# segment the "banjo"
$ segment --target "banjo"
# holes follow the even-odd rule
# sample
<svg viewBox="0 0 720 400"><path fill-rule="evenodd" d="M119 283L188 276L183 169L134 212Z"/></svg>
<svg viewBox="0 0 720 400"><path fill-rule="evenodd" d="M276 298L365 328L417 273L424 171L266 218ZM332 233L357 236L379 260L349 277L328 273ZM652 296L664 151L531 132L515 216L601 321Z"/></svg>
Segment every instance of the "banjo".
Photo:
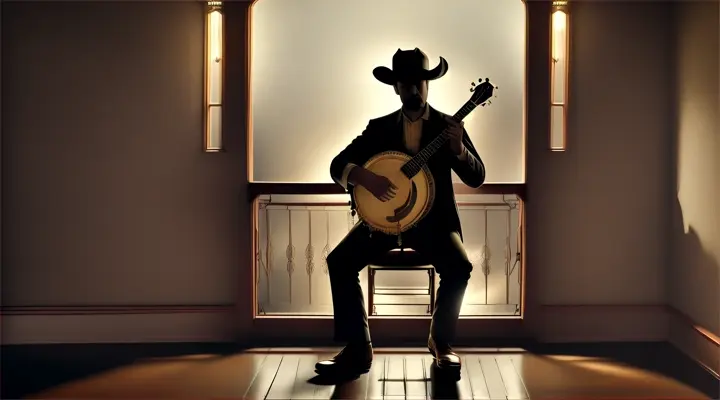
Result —
<svg viewBox="0 0 720 400"><path fill-rule="evenodd" d="M352 194L359 219L372 230L398 236L398 245L402 244L400 235L420 222L432 209L435 196L434 179L427 165L428 160L435 154L448 139L448 135L444 131L413 157L402 152L388 151L375 155L364 164L364 168L376 174L387 177L397 188L395 197L385 202L378 199L369 191L361 186L354 187ZM459 123L478 106L485 106L488 99L492 97L495 88L487 77L483 83L481 78L479 86L473 82L470 89L472 96L453 117Z"/></svg>

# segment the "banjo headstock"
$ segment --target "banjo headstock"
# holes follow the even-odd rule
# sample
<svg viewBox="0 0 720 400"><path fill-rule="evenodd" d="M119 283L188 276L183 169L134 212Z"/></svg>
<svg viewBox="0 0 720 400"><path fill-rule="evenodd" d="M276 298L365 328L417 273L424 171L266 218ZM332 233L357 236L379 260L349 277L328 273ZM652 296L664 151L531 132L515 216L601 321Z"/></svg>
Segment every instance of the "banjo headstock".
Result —
<svg viewBox="0 0 720 400"><path fill-rule="evenodd" d="M473 93L469 101L476 106L484 106L487 104L491 104L491 101L487 101L494 96L494 89L499 89L489 82L489 78L485 78L484 82L481 77L478 81L479 85L472 81L470 91Z"/></svg>

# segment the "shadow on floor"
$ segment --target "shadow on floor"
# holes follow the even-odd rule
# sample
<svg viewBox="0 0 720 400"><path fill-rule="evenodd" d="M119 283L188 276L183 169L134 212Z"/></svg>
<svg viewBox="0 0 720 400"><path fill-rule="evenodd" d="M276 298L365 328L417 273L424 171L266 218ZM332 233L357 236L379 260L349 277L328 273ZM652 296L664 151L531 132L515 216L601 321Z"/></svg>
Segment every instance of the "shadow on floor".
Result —
<svg viewBox="0 0 720 400"><path fill-rule="evenodd" d="M81 345L49 345L3 346L1 362L2 391L0 398L19 398L51 388L64 383L81 379L107 371L132 364L140 360L151 358L215 354L219 356L234 354L243 350L240 346L225 344L85 344ZM608 359L630 366L657 373L672 378L698 390L712 399L720 398L720 382L700 366L667 343L594 343L590 344L535 344L524 347L529 351L538 355L597 357ZM437 398L457 398L457 389L454 383L439 381L432 385Z"/></svg>
<svg viewBox="0 0 720 400"><path fill-rule="evenodd" d="M662 342L655 342L651 343L589 343L567 344L534 344L526 349L539 355L594 357L603 358L647 371L654 372L674 379L701 392L712 399L720 399L720 381L696 362L685 355L670 343Z"/></svg>
<svg viewBox="0 0 720 400"><path fill-rule="evenodd" d="M24 345L2 346L0 351L1 399L17 399L69 382L85 378L128 365L143 359L206 354L229 355L244 350L236 345L222 344L166 343L155 344L72 344Z"/></svg>

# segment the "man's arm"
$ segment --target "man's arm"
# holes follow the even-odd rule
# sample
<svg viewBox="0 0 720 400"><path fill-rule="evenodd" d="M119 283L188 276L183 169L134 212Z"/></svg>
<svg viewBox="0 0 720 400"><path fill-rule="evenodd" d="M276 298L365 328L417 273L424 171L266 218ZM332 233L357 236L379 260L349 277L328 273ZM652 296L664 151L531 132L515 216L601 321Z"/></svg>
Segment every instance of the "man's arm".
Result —
<svg viewBox="0 0 720 400"><path fill-rule="evenodd" d="M481 187L485 180L485 167L483 162L476 150L465 129L463 129L463 150L461 154L453 159L451 166L461 180L468 186L475 188Z"/></svg>
<svg viewBox="0 0 720 400"><path fill-rule="evenodd" d="M330 173L333 180L347 190L354 184L354 179L357 172L352 170L365 163L373 155L373 149L371 136L373 131L372 124L368 124L365 130L358 136L332 160L330 167Z"/></svg>

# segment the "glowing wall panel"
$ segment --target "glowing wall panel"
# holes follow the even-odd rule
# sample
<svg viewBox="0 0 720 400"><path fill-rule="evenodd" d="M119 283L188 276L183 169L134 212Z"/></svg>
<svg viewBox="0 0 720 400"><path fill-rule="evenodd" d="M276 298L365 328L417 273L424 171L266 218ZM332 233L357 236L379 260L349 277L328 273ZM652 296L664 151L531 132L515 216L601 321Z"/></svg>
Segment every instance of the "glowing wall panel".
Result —
<svg viewBox="0 0 720 400"><path fill-rule="evenodd" d="M524 182L523 99L525 82L526 12L524 3L519 0L454 0L450 3L439 0L260 0L252 7L251 78L251 111L253 131L253 181L332 182L328 169L332 158L366 127L368 120L398 110L400 103L392 88L375 80L371 70L378 65L390 66L392 56L397 49L421 48L430 58L431 68L437 64L439 55L447 59L450 67L447 76L430 84L429 103L447 114L454 114L469 98L470 81L488 77L499 89L490 107L480 108L465 119L465 126L487 166L487 183Z"/></svg>

